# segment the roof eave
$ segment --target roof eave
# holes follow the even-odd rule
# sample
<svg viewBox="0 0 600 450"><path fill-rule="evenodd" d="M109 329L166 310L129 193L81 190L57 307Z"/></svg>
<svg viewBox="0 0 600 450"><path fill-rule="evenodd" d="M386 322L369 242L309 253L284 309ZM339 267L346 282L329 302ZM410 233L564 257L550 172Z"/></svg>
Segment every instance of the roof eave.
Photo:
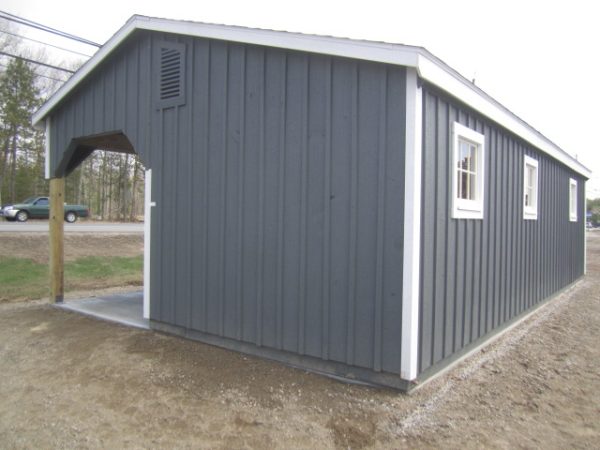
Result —
<svg viewBox="0 0 600 450"><path fill-rule="evenodd" d="M136 15L131 17L125 25L114 35L31 117L34 127L38 125L67 94L113 51L116 47L136 30L146 30L245 43L338 56L413 67L417 66L419 47L402 46L364 41L359 42L347 39L248 28L151 18Z"/></svg>
<svg viewBox="0 0 600 450"><path fill-rule="evenodd" d="M452 95L490 119L527 141L535 147L579 173L588 179L591 177L591 170L586 167L566 152L494 99L443 63L433 60L438 58L432 57L419 58L418 70L422 78L433 84L442 88Z"/></svg>
<svg viewBox="0 0 600 450"><path fill-rule="evenodd" d="M32 115L32 123L34 127L41 129L45 118L71 90L75 88L86 76L105 59L109 56L112 51L136 29L137 16L134 16L116 33L82 66Z"/></svg>
<svg viewBox="0 0 600 450"><path fill-rule="evenodd" d="M389 44L275 31L152 18L135 15L95 53L32 117L33 125L38 128L43 127L44 118L91 72L114 51L116 47L136 30L146 30L231 41L352 58L415 68L423 79L441 88L551 156L587 178L591 178L591 171L547 138L443 62L423 48L403 45Z"/></svg>

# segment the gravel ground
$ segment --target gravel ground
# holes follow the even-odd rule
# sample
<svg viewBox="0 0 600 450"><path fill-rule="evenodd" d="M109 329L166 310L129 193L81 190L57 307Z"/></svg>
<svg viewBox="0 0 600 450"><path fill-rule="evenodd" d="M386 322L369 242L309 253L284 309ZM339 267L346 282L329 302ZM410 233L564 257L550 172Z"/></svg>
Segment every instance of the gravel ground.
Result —
<svg viewBox="0 0 600 450"><path fill-rule="evenodd" d="M0 304L0 448L441 448L600 448L600 233L590 232L588 236L588 276L490 345L409 396L389 390L347 384L271 362L158 333L133 329L88 318L49 306L42 301Z"/></svg>

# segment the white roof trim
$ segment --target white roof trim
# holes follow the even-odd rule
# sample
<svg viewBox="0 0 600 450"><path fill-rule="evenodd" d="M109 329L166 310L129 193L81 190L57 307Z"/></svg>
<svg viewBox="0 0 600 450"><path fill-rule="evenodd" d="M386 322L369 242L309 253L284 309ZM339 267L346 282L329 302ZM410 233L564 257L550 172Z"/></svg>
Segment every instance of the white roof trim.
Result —
<svg viewBox="0 0 600 450"><path fill-rule="evenodd" d="M131 34L138 29L233 41L366 60L416 68L419 76L446 91L482 114L513 132L534 146L587 178L591 178L591 171L551 141L433 55L421 47L337 38L212 24L153 18L142 16L134 16L47 101L32 117L33 125L38 126L59 102L65 97L117 47Z"/></svg>

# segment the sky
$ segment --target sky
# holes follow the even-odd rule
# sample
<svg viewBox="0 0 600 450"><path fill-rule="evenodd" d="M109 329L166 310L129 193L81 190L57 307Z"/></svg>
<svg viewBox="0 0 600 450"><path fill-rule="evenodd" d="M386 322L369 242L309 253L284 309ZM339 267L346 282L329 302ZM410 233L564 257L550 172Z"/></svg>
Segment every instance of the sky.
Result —
<svg viewBox="0 0 600 450"><path fill-rule="evenodd" d="M105 0L98 2L63 0L1 0L0 9L99 43L105 43L133 14L178 19L407 44L424 47L478 86L594 172L587 186L587 198L600 198L600 140L593 135L600 126L600 115L596 105L600 105L600 27L597 1L589 0L451 0L340 1L316 0L289 1L283 0L195 0ZM95 49L56 38L52 43L90 54ZM29 37L47 40L48 36L19 26L18 31ZM62 52L61 56L68 60L68 53Z"/></svg>

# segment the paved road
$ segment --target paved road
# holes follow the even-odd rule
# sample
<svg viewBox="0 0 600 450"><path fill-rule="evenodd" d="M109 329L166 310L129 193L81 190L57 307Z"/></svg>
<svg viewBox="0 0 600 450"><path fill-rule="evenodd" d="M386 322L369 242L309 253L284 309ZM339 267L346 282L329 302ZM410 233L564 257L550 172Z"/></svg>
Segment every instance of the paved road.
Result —
<svg viewBox="0 0 600 450"><path fill-rule="evenodd" d="M110 223L88 222L80 222L73 224L64 224L65 233L119 233L123 234L136 233L143 233L143 223ZM34 220L23 223L13 223L0 219L0 233L5 232L20 232L47 233L49 229L49 224L47 220Z"/></svg>

